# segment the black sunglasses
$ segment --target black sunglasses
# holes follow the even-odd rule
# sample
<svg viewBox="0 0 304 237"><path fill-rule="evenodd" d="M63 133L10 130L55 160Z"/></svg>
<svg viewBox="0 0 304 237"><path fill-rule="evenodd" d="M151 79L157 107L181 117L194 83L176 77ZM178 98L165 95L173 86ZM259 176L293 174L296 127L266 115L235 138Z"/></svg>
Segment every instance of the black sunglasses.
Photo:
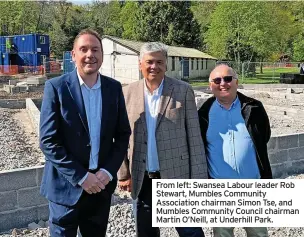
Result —
<svg viewBox="0 0 304 237"><path fill-rule="evenodd" d="M220 78L222 77L218 77L210 80L216 84L220 84L223 78L224 82L229 83L233 80L233 76L223 76L225 77Z"/></svg>

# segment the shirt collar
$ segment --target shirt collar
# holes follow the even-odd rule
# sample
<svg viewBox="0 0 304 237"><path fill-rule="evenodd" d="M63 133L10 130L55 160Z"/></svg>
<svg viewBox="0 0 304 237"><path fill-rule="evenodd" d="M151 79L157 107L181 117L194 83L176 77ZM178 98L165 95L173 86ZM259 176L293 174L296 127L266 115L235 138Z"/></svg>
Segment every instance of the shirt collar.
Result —
<svg viewBox="0 0 304 237"><path fill-rule="evenodd" d="M87 89L99 89L101 86L101 80L99 72L98 75L97 81L93 87L91 88L90 88L86 85L78 72L77 70L77 75L79 80L80 86L84 85Z"/></svg>
<svg viewBox="0 0 304 237"><path fill-rule="evenodd" d="M236 96L236 98L233 102L228 110L235 108L240 102L238 96ZM224 108L224 107L218 100L217 98L216 101L216 102L218 105L219 106L222 108Z"/></svg>
<svg viewBox="0 0 304 237"><path fill-rule="evenodd" d="M146 83L146 79L142 79L144 80L144 89L145 93L147 93L151 95L154 94L152 95L157 95L157 96L161 94L162 92L164 79L162 79L161 83L158 88L153 91L153 93L150 93L150 92L147 87Z"/></svg>

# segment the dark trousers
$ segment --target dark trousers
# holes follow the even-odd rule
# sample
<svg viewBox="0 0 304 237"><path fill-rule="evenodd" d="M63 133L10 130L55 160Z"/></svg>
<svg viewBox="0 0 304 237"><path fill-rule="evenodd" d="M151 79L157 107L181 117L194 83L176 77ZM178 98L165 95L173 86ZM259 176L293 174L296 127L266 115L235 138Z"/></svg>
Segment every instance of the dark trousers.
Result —
<svg viewBox="0 0 304 237"><path fill-rule="evenodd" d="M152 227L152 179L145 175L142 187L136 203L136 231L137 237L160 237L160 230L156 227ZM196 227L175 227L180 237L204 237L204 234L202 228Z"/></svg>
<svg viewBox="0 0 304 237"><path fill-rule="evenodd" d="M111 202L112 193L105 190L103 190L99 193L95 194L89 194L84 191L78 203L74 206L65 206L51 202L49 202L50 216L49 218L50 232L51 237L76 237L78 226L82 236L85 237L102 237L106 236L106 233L108 220Z"/></svg>

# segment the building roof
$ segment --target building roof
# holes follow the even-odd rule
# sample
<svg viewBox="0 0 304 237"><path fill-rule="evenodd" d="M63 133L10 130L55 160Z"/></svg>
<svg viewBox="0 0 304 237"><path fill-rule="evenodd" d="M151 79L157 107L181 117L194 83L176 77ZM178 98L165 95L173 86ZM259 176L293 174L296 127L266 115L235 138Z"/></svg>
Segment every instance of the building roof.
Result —
<svg viewBox="0 0 304 237"><path fill-rule="evenodd" d="M193 48L180 47L167 45L168 47L168 56L193 58L197 58L212 59L216 60L218 58L216 58L198 50ZM106 38L111 40L135 52L139 54L141 46L146 42L134 41L128 40L106 35L102 38Z"/></svg>

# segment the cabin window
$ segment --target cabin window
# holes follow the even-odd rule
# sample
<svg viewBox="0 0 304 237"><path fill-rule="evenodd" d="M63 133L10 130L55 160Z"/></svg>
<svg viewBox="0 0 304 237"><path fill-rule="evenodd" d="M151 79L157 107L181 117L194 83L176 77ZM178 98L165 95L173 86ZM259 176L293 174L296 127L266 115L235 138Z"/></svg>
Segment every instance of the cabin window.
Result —
<svg viewBox="0 0 304 237"><path fill-rule="evenodd" d="M45 36L40 36L39 40L40 44L45 44Z"/></svg>
<svg viewBox="0 0 304 237"><path fill-rule="evenodd" d="M171 70L174 71L175 71L175 57L170 58L172 59L171 63L172 61Z"/></svg>

